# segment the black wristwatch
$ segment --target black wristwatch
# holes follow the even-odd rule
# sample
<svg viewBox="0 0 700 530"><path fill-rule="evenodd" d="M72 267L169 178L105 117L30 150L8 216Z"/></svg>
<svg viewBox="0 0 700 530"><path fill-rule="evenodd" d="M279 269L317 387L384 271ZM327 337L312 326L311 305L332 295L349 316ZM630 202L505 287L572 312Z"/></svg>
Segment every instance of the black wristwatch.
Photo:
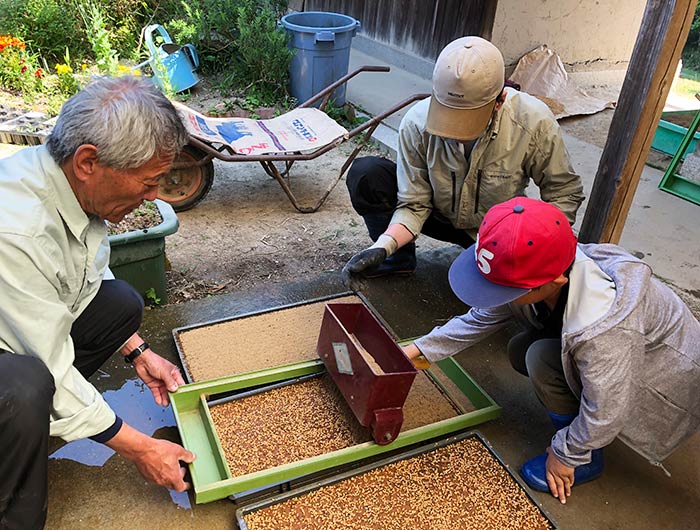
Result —
<svg viewBox="0 0 700 530"><path fill-rule="evenodd" d="M150 347L148 343L144 341L143 343L129 353L128 355L124 356L124 363L132 363L138 357L146 350Z"/></svg>

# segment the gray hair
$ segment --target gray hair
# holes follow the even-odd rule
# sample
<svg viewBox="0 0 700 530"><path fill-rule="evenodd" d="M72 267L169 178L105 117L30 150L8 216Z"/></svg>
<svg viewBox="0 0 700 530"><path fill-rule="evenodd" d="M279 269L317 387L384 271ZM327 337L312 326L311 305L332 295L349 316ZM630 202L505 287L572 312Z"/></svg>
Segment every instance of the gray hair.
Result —
<svg viewBox="0 0 700 530"><path fill-rule="evenodd" d="M121 170L139 168L155 156L164 157L176 155L188 141L187 132L175 108L163 93L148 79L132 76L114 78L104 77L91 82L81 91L69 99L63 106L52 132L47 141L47 147L53 159L60 165L66 162L82 144L96 145L99 163L114 169Z"/></svg>

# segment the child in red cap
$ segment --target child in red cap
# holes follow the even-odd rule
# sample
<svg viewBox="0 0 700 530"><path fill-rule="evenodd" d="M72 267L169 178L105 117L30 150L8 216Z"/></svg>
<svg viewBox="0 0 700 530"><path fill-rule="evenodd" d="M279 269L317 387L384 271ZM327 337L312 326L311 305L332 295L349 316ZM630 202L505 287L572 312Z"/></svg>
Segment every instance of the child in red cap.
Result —
<svg viewBox="0 0 700 530"><path fill-rule="evenodd" d="M520 473L531 488L550 492L564 504L572 486L597 478L603 471L602 449L617 437L655 464L669 456L687 437L700 428L700 391L700 324L674 292L653 277L649 266L613 244L578 244L565 216L555 205L521 196L490 208L481 224L476 243L462 253L450 267L449 279L453 292L472 309L405 347L406 354L413 359L421 355L434 362L462 351L516 320L524 329L509 341L508 350L512 366L529 378L557 431L545 453L523 464Z"/></svg>

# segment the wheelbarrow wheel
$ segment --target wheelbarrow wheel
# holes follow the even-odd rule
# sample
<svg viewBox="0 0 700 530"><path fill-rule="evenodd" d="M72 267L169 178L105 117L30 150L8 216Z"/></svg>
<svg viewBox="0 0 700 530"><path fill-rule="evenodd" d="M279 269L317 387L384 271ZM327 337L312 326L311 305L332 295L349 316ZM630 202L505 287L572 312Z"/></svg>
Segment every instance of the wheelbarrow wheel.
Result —
<svg viewBox="0 0 700 530"><path fill-rule="evenodd" d="M204 198L210 189L213 182L214 174L213 160L201 166L193 165L206 156L204 151L190 145L186 145L175 160L175 164L186 166L191 163L192 166L173 169L160 179L158 194L158 198L169 203L177 213L192 208Z"/></svg>

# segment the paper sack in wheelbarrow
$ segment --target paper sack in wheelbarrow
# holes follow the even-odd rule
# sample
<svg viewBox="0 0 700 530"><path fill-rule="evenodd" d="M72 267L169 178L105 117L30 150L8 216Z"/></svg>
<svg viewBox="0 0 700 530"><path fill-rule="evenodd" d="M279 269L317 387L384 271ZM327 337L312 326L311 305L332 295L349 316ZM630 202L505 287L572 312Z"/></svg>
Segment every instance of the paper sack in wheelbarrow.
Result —
<svg viewBox="0 0 700 530"><path fill-rule="evenodd" d="M319 109L313 108L297 108L275 118L267 120L259 120L243 118L213 118L207 117L180 103L173 102L187 128L188 134L205 142L229 145L235 153L246 155L259 154L300 152L316 150L331 143L335 140L348 134L348 131Z"/></svg>

